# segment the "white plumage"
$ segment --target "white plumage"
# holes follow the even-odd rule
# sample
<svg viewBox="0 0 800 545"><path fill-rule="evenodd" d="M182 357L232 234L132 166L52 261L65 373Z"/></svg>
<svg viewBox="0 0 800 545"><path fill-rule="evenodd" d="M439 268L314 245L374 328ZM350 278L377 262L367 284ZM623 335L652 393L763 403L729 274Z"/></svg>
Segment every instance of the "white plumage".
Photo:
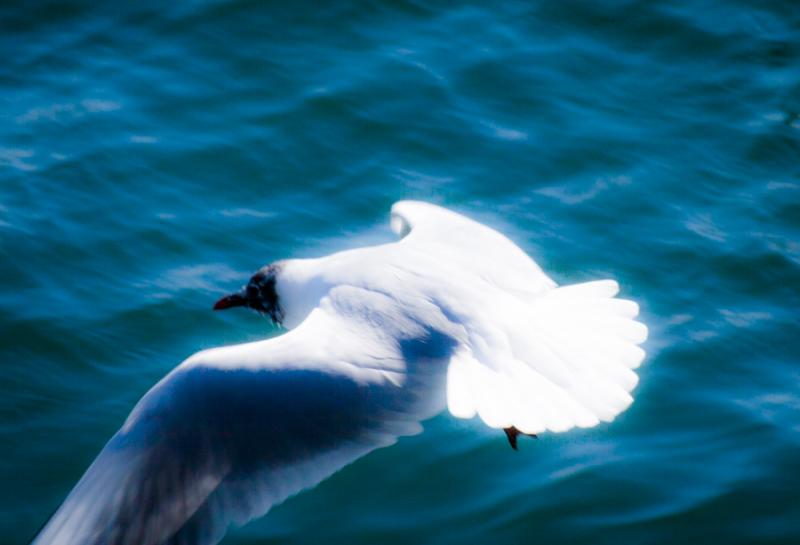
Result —
<svg viewBox="0 0 800 545"><path fill-rule="evenodd" d="M495 428L515 427L524 433L534 434L547 430L559 432L576 426L589 427L601 421L610 421L633 402L630 392L639 380L633 371L644 359L644 351L636 347L647 338L647 327L633 319L638 313L638 305L632 301L613 299L620 289L614 280L597 281L559 288L524 252L498 232L452 212L425 203L401 201L392 208L393 228L398 234L409 233L402 243L443 258L460 270L445 272L436 291L443 292L453 287L453 293L439 295L439 306L453 315L464 328L465 336L448 368L447 400L450 412L460 418L471 418L477 413L486 424Z"/></svg>
<svg viewBox="0 0 800 545"><path fill-rule="evenodd" d="M420 430L419 422L446 408L457 418L479 417L489 427L535 434L548 430L556 432L608 422L630 405L644 351L638 347L647 337L647 328L635 319L639 309L635 302L615 298L620 287L609 279L559 287L524 252L499 232L443 208L422 202L402 201L391 207L391 227L402 239L394 243L351 250L320 258L282 261L269 268L277 299L275 310L290 331L273 339L198 352L175 369L144 397L37 538L36 544L117 544L216 543L230 524L242 524L370 451Z"/></svg>

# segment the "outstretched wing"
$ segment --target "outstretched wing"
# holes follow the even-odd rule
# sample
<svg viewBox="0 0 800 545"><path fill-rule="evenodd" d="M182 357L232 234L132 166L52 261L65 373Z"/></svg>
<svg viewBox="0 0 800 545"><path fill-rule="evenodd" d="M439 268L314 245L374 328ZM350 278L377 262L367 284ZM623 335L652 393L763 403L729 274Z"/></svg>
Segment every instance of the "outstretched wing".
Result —
<svg viewBox="0 0 800 545"><path fill-rule="evenodd" d="M646 354L639 346L647 337L647 327L635 320L639 309L635 302L615 299L619 286L611 279L560 288L516 245L500 233L449 210L422 202L402 201L392 206L392 229L402 237L401 243L435 258L450 269L437 303L465 329L466 337L455 354L448 370L447 393L450 412L461 419L477 415L492 428L515 428L521 432L564 431L576 426L585 428L613 418L628 407L633 400L630 393L639 380L633 369L639 366Z"/></svg>
<svg viewBox="0 0 800 545"><path fill-rule="evenodd" d="M419 420L444 407L443 397L437 406L428 406L426 397L409 385L408 368L418 365L443 371L453 347L449 338L418 323L390 297L355 288L335 288L298 328L275 339L200 352L179 366L145 396L35 540L35 545L58 544L106 545L211 544L218 542L231 524L240 525L301 490L310 487L362 455L419 430Z"/></svg>
<svg viewBox="0 0 800 545"><path fill-rule="evenodd" d="M509 239L497 231L459 214L438 206L418 201L400 201L391 206L391 229L402 238L402 243L414 246L475 274L487 282L525 298L533 297L557 286L528 255Z"/></svg>

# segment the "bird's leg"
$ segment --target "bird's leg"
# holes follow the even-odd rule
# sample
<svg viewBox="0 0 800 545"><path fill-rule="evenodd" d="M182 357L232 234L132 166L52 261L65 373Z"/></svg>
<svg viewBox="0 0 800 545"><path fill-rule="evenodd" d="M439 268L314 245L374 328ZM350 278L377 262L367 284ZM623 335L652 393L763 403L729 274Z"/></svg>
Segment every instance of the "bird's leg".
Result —
<svg viewBox="0 0 800 545"><path fill-rule="evenodd" d="M520 432L516 427L512 426L502 429L505 433L510 445L514 450L518 450L517 439L520 434L535 438L538 438L536 434L529 434Z"/></svg>

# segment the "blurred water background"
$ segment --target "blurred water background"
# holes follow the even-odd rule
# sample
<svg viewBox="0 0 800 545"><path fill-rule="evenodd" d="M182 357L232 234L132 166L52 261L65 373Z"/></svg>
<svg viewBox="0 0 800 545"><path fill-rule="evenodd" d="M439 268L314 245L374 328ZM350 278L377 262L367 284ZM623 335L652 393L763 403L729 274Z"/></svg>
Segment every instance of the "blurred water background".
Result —
<svg viewBox="0 0 800 545"><path fill-rule="evenodd" d="M261 265L280 258L316 255L390 239L387 214L394 200L416 197L453 207L505 231L562 284L611 276L621 281L624 295L640 301L652 333L633 407L612 424L523 442L515 454L502 435L444 414L427 423L424 433L372 454L227 537L226 544L521 544L799 543L800 531L800 8L795 1L579 2L430 3L421 1L289 3L238 0L190 2L3 2L0 12L0 542L25 543L58 505L141 395L171 368L198 349L277 334L265 320L248 313L211 313L216 297L239 286Z"/></svg>

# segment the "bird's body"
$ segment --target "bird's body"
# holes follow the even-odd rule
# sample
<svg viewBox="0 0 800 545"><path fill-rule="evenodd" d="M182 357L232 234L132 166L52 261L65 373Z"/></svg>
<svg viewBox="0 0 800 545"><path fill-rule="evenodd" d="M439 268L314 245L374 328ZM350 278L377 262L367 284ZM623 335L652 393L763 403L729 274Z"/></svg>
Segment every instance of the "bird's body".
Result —
<svg viewBox="0 0 800 545"><path fill-rule="evenodd" d="M635 303L615 299L616 282L601 281L560 288L523 252L500 233L450 211L424 203L404 201L392 208L392 228L404 238L395 243L345 251L321 258L278 262L256 274L244 292L223 298L215 308L246 305L270 315L291 331L272 339L199 352L178 366L141 400L34 542L38 544L209 544L219 542L228 526L243 524L293 494L316 483L362 455L421 429L419 423L448 407L455 416L468 418L477 414L488 426L505 430L513 447L518 433L534 434L609 421L633 401L628 393L638 381L633 371L645 355L636 345L645 339L646 328L632 319L639 310Z"/></svg>

